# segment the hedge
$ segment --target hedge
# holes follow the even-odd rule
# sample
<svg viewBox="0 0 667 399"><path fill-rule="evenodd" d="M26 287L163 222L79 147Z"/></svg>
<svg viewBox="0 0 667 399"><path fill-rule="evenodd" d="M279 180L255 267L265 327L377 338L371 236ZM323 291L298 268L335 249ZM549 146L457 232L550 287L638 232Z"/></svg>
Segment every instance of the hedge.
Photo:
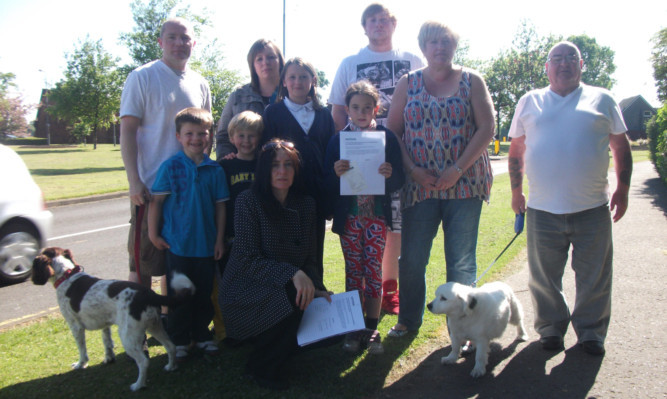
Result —
<svg viewBox="0 0 667 399"><path fill-rule="evenodd" d="M649 150L651 159L662 181L667 185L667 102L658 111L657 115L650 120L647 125L647 136L649 140Z"/></svg>

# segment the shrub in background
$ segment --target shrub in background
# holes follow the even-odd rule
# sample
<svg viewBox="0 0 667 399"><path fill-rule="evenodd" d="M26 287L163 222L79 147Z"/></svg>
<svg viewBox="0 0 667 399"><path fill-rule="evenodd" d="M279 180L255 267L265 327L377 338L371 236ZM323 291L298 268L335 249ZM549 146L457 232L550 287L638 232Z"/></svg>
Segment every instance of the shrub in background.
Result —
<svg viewBox="0 0 667 399"><path fill-rule="evenodd" d="M667 103L659 109L657 114L647 123L647 136L649 140L649 150L651 159L662 181L667 185Z"/></svg>
<svg viewBox="0 0 667 399"><path fill-rule="evenodd" d="M8 145L47 145L47 138L29 137L18 137L16 138L10 138L3 140L3 144Z"/></svg>

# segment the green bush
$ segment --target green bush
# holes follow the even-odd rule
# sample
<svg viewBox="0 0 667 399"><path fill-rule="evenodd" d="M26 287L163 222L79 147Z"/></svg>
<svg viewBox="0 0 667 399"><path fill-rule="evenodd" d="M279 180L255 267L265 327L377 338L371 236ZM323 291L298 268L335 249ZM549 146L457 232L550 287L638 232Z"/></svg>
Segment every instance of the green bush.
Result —
<svg viewBox="0 0 667 399"><path fill-rule="evenodd" d="M6 145L47 145L47 138L29 137L22 137L20 138L9 138L4 140L3 143Z"/></svg>
<svg viewBox="0 0 667 399"><path fill-rule="evenodd" d="M650 120L647 125L647 134L649 141L649 150L651 159L662 181L667 185L667 102L658 111L657 115Z"/></svg>

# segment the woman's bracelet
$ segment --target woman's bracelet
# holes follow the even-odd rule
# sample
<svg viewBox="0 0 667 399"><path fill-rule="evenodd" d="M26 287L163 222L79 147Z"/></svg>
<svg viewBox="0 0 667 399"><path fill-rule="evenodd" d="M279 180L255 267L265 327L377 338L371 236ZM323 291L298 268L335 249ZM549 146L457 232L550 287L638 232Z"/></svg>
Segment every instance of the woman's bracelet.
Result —
<svg viewBox="0 0 667 399"><path fill-rule="evenodd" d="M416 164L413 164L409 170L409 176L412 176L412 173L417 166Z"/></svg>

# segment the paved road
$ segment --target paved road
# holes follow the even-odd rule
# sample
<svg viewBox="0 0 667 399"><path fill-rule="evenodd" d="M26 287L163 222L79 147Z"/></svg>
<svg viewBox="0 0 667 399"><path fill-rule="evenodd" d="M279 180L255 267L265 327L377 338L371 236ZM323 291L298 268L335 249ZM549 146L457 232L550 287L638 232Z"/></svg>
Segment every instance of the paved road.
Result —
<svg viewBox="0 0 667 399"><path fill-rule="evenodd" d="M660 182L652 165L648 161L634 165L628 212L623 219L613 226L614 242L614 272L611 323L606 343L607 354L602 358L587 355L577 346L574 332L570 329L565 338L565 352L556 353L543 351L537 341L538 337L532 327L534 311L527 288L528 276L525 260L521 272L504 280L513 287L524 307L530 340L524 343L513 343L515 334L508 331L499 342L493 344L486 377L476 380L468 376L474 364L472 357L461 360L455 365L442 366L439 359L450 352L448 341L443 337L443 348L439 348L426 356L416 368L382 391L378 398L495 398L585 399L667 398L667 352L665 348L667 340L667 291L664 286L667 273L667 188ZM564 289L570 305L574 300L574 275L568 267L564 277ZM609 181L615 182L613 172Z"/></svg>
<svg viewBox="0 0 667 399"><path fill-rule="evenodd" d="M127 197L114 199L53 207L49 207L54 215L54 226L51 238L48 242L47 246L60 246L71 249L77 262L84 266L87 272L102 278L127 279L127 257L126 244L129 227L129 201ZM12 326L18 322L33 318L57 309L56 296L52 285L36 286L29 280L22 283L0 287L0 329Z"/></svg>

